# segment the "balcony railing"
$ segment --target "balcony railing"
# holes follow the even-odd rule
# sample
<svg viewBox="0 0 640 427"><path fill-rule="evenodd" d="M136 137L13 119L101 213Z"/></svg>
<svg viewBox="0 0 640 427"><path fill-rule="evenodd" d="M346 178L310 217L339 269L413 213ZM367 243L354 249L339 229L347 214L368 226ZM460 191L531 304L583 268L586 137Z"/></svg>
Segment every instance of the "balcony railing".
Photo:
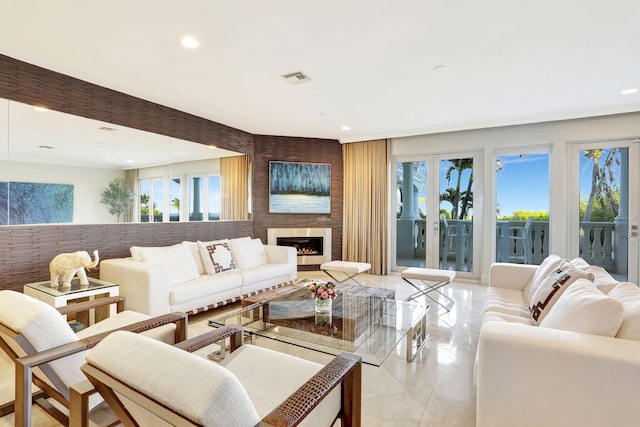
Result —
<svg viewBox="0 0 640 427"><path fill-rule="evenodd" d="M609 270L615 268L615 227L613 222L580 222L580 256L592 265L597 265ZM443 223L440 224L440 248L441 264L447 261L453 263L458 270L461 265L464 271L471 266L472 243L470 239L473 234L473 226L470 220L453 220L447 220L449 226L461 231L451 241L452 247L445 251L445 228ZM519 259L524 259L524 246L521 240L516 240L508 238L509 233L515 233L516 227L524 227L526 221L499 221L496 231L496 260L504 262ZM533 221L530 231L531 259L531 264L540 264L549 254L549 223L545 221ZM415 240L413 241L415 257L424 259L425 255L426 220L415 220L414 225ZM443 259L444 254L447 259Z"/></svg>

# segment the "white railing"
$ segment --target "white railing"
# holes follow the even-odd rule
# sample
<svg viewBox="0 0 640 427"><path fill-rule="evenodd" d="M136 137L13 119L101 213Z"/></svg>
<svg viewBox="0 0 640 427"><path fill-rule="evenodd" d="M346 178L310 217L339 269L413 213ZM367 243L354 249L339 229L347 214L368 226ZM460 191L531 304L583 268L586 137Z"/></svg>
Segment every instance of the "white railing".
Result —
<svg viewBox="0 0 640 427"><path fill-rule="evenodd" d="M613 222L580 222L580 256L592 265L598 265L607 269L615 267L615 228ZM447 254L447 260L452 260L456 267L461 266L470 266L471 240L467 236L472 236L473 232L472 220L448 220L448 225L464 231L452 240L452 246L445 252L445 228L443 223L440 224L440 254ZM526 221L499 221L496 231L496 260L501 261L517 259L524 259L524 246L521 240L516 240L508 238L509 233L513 233L516 227L524 227ZM531 250L531 264L540 264L549 254L549 223L545 221L533 221L530 232ZM413 251L416 258L425 258L426 220L415 220L414 231L415 238Z"/></svg>

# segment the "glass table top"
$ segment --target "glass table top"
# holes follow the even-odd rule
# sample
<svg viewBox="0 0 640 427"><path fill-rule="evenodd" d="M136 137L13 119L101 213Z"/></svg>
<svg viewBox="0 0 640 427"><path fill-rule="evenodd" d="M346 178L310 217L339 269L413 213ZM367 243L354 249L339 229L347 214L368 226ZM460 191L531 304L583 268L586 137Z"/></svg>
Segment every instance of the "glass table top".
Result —
<svg viewBox="0 0 640 427"><path fill-rule="evenodd" d="M88 278L89 284L87 285L80 285L80 280L76 277L71 282L71 287L64 287L60 285L56 287L51 287L50 281L46 281L26 284L23 286L29 287L53 296L56 297L92 290L117 286L116 284L93 278Z"/></svg>
<svg viewBox="0 0 640 427"><path fill-rule="evenodd" d="M325 353L335 355L345 352L354 353L361 356L364 363L379 367L412 327L425 316L428 308L417 303L385 298L379 296L343 293L338 288L338 297L333 301L331 313L316 313L315 304L308 289L302 288L266 301L261 301L238 310L209 320L209 326L239 325L243 326L245 333L254 336L263 337Z"/></svg>

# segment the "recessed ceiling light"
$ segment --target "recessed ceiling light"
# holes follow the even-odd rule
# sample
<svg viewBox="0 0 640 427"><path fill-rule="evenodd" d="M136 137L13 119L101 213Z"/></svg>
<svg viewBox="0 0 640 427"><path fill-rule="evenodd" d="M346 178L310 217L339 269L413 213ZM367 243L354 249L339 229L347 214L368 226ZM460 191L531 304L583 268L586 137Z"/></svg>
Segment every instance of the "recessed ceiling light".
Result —
<svg viewBox="0 0 640 427"><path fill-rule="evenodd" d="M623 90L619 93L621 94L624 95L632 94L638 92L639 89L637 88L628 88L630 89Z"/></svg>
<svg viewBox="0 0 640 427"><path fill-rule="evenodd" d="M127 159L127 163L134 163L134 160L129 159L128 161Z"/></svg>
<svg viewBox="0 0 640 427"><path fill-rule="evenodd" d="M36 111L43 112L49 111L47 110L49 109L43 106L34 106L34 110Z"/></svg>
<svg viewBox="0 0 640 427"><path fill-rule="evenodd" d="M443 64L438 64L440 65L436 65L433 69L435 71L437 71L445 68L447 66Z"/></svg>
<svg viewBox="0 0 640 427"><path fill-rule="evenodd" d="M208 148L211 149L215 149L218 148L214 145L208 145Z"/></svg>
<svg viewBox="0 0 640 427"><path fill-rule="evenodd" d="M341 130L346 131L352 130L351 129L351 127L349 126L345 126L347 125L343 126L342 125Z"/></svg>
<svg viewBox="0 0 640 427"><path fill-rule="evenodd" d="M181 43L184 47L192 49L196 48L199 46L199 42L194 38L190 36L186 36L181 39Z"/></svg>

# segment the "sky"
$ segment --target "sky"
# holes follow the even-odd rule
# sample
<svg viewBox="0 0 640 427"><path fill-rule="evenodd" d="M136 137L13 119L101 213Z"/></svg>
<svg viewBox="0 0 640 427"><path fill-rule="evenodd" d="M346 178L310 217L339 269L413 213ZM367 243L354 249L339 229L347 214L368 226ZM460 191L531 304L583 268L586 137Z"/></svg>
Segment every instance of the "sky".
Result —
<svg viewBox="0 0 640 427"><path fill-rule="evenodd" d="M498 160L502 162L502 169L497 172L497 200L500 211L500 216L511 216L516 211L520 210L536 212L541 211L549 211L549 154L535 154L504 156L499 156Z"/></svg>

